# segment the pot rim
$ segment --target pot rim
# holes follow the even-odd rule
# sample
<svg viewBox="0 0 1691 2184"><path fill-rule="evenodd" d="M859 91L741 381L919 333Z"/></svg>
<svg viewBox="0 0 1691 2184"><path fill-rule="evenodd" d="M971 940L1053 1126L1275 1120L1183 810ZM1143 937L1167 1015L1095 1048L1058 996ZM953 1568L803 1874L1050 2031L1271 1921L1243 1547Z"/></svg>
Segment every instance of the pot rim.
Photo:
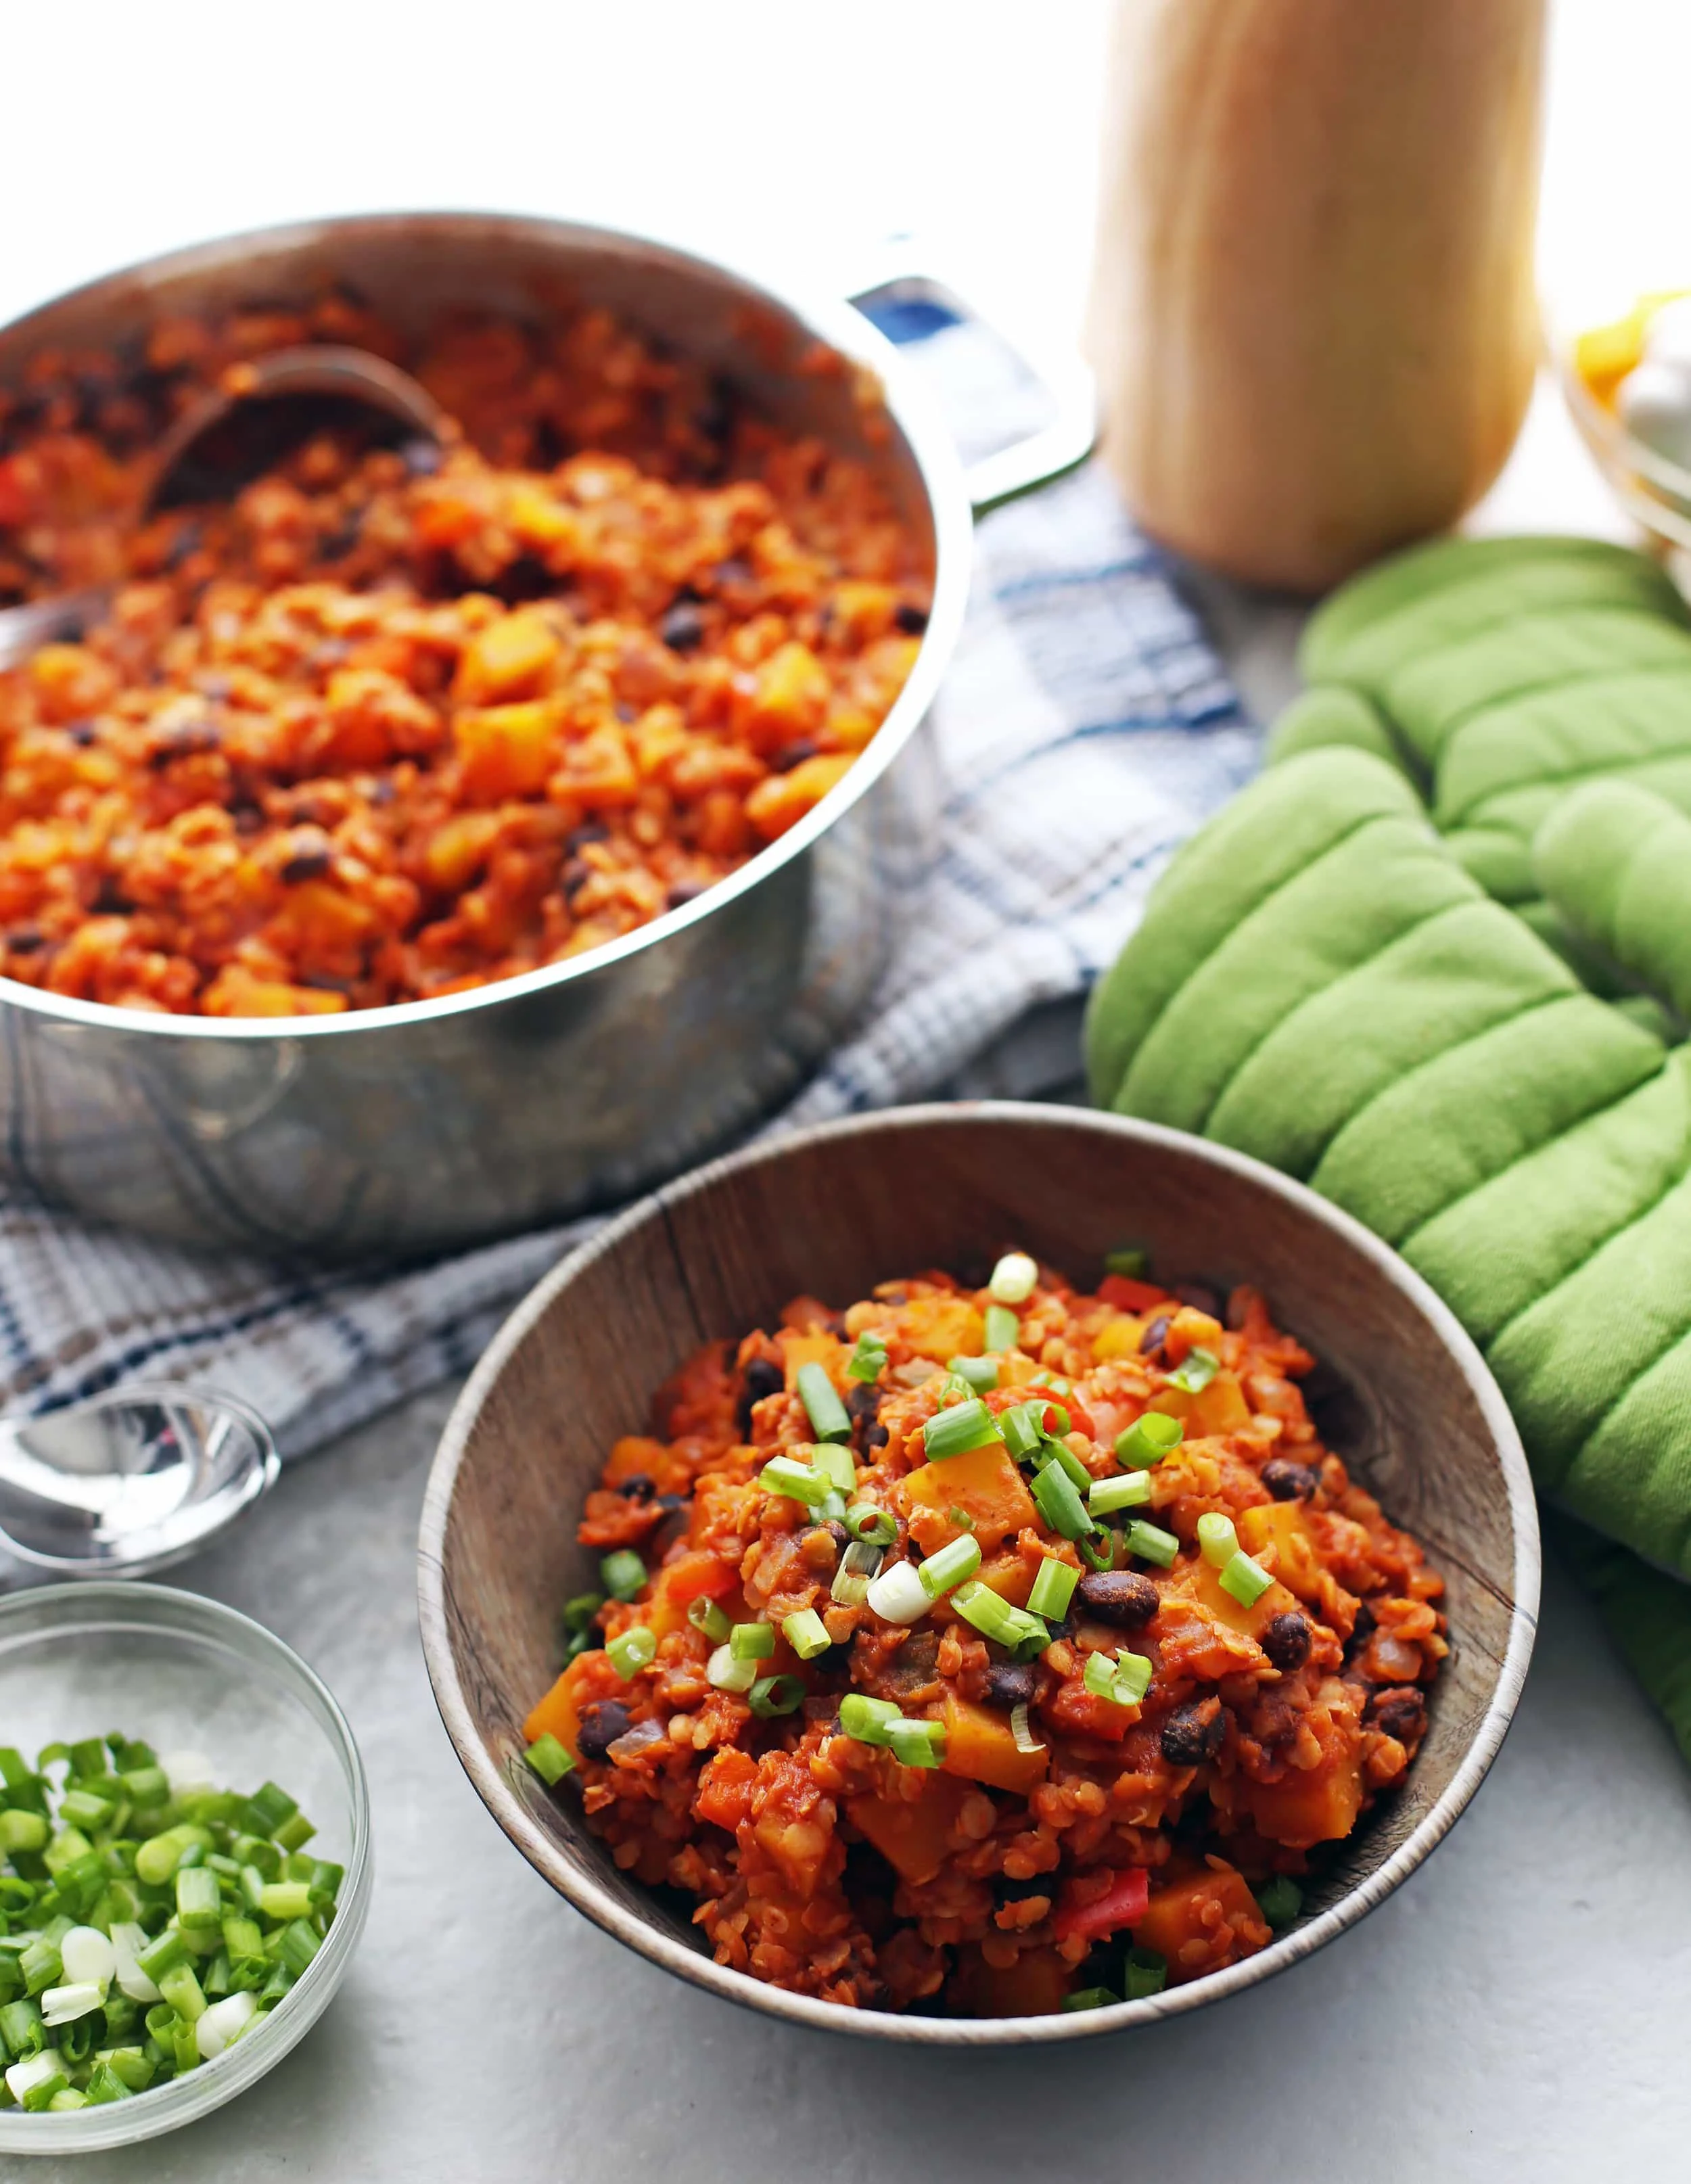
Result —
<svg viewBox="0 0 1691 2184"><path fill-rule="evenodd" d="M1523 1446L1505 1401L1477 1347L1449 1307L1409 1264L1354 1218L1302 1184L1243 1153L1164 1125L1097 1111L1004 1100L914 1104L835 1120L786 1134L709 1162L639 1201L563 1257L517 1304L483 1354L450 1412L426 1484L418 1546L418 1607L422 1649L438 1709L466 1775L502 1831L549 1885L605 1931L666 1970L728 2001L815 2029L929 2048L974 2048L1074 2041L1176 2016L1242 1991L1303 1961L1376 1908L1421 1865L1459 1819L1498 1753L1520 1698L1536 1635L1543 1563L1536 1499ZM960 2020L887 2015L790 1993L713 1961L623 1907L594 1876L572 1872L491 1763L464 1695L454 1655L444 1568L445 1533L454 1490L474 1425L511 1359L560 1294L592 1261L616 1250L633 1230L734 1173L836 1139L896 1129L940 1128L962 1120L1009 1123L1122 1138L1188 1155L1281 1197L1374 1263L1431 1325L1475 1395L1502 1468L1514 1557L1510 1631L1493 1691L1443 1792L1392 1853L1327 1908L1239 1963L1148 1998L1056 2016Z"/></svg>
<svg viewBox="0 0 1691 2184"><path fill-rule="evenodd" d="M360 213L276 224L201 241L107 271L0 325L0 340L26 332L35 320L136 278L172 278L237 259L255 245L286 249L351 231L401 231L430 222L466 223L542 242L567 239L658 254L684 268L735 282L873 374L918 475L934 529L933 608L909 677L874 737L834 789L789 830L695 900L580 956L456 994L328 1016L242 1018L164 1014L64 997L0 976L0 1004L59 1022L114 1033L223 1044L310 1040L427 1024L550 992L615 967L721 911L805 855L885 774L926 716L961 634L970 583L974 515L963 464L935 394L863 312L849 302L779 287L737 259L717 257L647 230L528 214L436 208Z"/></svg>

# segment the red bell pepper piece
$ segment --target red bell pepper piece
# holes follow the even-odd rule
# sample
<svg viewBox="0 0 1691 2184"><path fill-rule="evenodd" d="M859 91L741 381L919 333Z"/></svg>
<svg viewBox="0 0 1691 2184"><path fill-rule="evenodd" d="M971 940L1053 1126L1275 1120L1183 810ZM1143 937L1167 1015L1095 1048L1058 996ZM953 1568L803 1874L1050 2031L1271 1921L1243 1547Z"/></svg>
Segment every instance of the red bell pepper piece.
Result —
<svg viewBox="0 0 1691 2184"><path fill-rule="evenodd" d="M1131 1927L1144 1917L1148 1907L1149 1874L1144 1867L1119 1869L1109 1875L1109 1886L1102 1893L1079 1898L1075 1879L1066 1883L1053 1922L1056 1938L1059 1942L1077 1936L1091 1941L1104 1939L1124 1927Z"/></svg>
<svg viewBox="0 0 1691 2184"><path fill-rule="evenodd" d="M1174 1303L1175 1300L1156 1284L1125 1276L1110 1273L1100 1284L1097 1293L1100 1298L1120 1310L1138 1313L1160 1304Z"/></svg>

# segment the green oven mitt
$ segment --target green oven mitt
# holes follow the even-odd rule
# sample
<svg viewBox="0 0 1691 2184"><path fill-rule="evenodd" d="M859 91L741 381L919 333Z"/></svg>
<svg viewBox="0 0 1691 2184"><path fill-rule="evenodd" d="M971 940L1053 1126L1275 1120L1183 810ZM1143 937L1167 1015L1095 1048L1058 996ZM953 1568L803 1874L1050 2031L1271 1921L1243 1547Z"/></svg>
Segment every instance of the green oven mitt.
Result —
<svg viewBox="0 0 1691 2184"><path fill-rule="evenodd" d="M1087 1031L1092 1093L1101 1104L1214 1136L1305 1179L1392 1242L1449 1301L1486 1354L1515 1414L1542 1491L1635 1555L1593 1541L1579 1560L1620 1641L1691 1757L1691 1591L1675 1580L1691 1576L1691 1052L1677 1045L1691 992L1691 633L1658 571L1619 549L1565 540L1443 544L1371 573L1337 594L1313 621L1304 664L1320 679L1276 730L1271 769L1180 851L1154 893L1143 923L1094 996Z"/></svg>

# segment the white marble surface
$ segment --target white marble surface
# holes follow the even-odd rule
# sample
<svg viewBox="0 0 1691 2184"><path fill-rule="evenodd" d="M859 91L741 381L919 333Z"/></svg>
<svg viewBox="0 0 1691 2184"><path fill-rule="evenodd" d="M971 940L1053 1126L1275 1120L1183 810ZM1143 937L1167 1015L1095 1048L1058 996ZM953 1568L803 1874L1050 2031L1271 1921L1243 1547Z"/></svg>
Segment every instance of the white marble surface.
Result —
<svg viewBox="0 0 1691 2184"><path fill-rule="evenodd" d="M1315 2176L1385 2184L1587 2184L1593 2174L1683 2176L1691 2111L1683 2031L1691 2014L1691 1780L1577 1592L1551 1568L1538 1652L1515 1729L1469 1818L1406 1891L1313 1963L1222 2008L1115 2042L990 2059L912 2055L776 2028L684 1989L604 1938L550 1893L496 1832L460 1774L433 1708L416 1631L412 1553L422 1479L448 1398L426 1397L289 1474L254 1526L181 1577L261 1618L305 1653L344 1702L374 1783L377 1877L371 1921L347 1986L315 2033L257 2092L209 2121L125 2157L32 2166L31 2176L237 2184L309 2179L490 2184L658 2175L709 2184L749 2177L938 2179ZM850 9L771 0L644 0L639 8L513 0L496 10L321 0L248 12L172 0L141 10L90 0L8 20L8 122L0 134L0 315L124 259L195 236L303 214L425 202L578 212L647 224L840 285L886 231L914 227L989 310L1034 338L1066 339L1078 324L1088 245L1101 0L857 0ZM1564 0L1556 14L1545 253L1554 285L1617 267L1617 213L1644 274L1688 275L1680 150L1691 16L1665 0ZM1615 521L1554 399L1544 397L1480 522L1604 530ZM1269 712L1290 688L1293 610L1204 586L1203 601L1252 702Z"/></svg>

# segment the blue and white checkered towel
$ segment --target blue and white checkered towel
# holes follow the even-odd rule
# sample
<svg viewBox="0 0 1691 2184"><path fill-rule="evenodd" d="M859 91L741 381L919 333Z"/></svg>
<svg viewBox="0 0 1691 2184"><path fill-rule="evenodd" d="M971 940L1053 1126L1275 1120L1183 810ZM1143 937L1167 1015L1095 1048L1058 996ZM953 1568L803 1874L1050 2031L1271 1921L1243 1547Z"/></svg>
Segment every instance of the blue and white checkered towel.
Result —
<svg viewBox="0 0 1691 2184"><path fill-rule="evenodd" d="M769 1129L950 1092L1048 1095L1078 1076L1077 1004L1134 926L1150 884L1174 848L1254 769L1258 740L1162 559L1131 528L1097 464L981 522L969 620L935 715L945 805L937 858L906 878L901 943L863 1024ZM409 1394L468 1368L512 1302L592 1223L578 1222L393 1274L343 1269L306 1278L252 1258L207 1258L84 1224L15 1199L0 1203L0 1405L36 1412L134 1380L189 1379L242 1396L271 1421L287 1455L304 1453ZM1038 397L1024 369L987 329L930 305L874 314L935 381L966 458L985 453L1030 429Z"/></svg>

